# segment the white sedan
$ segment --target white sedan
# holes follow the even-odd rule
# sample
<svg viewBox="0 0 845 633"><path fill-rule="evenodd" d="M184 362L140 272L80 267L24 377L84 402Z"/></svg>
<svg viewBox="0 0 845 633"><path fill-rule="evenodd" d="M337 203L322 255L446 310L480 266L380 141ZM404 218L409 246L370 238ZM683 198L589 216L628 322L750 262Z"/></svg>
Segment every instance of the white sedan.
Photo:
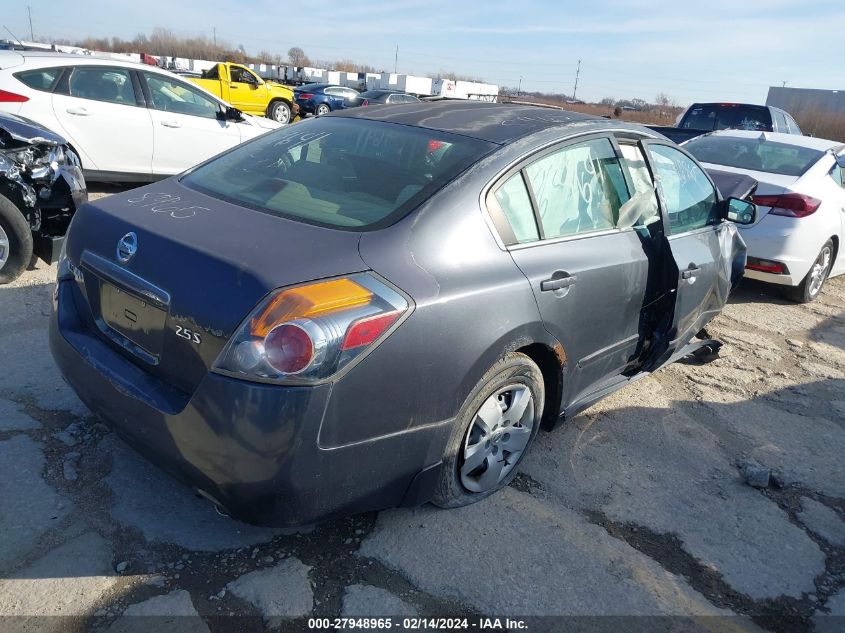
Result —
<svg viewBox="0 0 845 633"><path fill-rule="evenodd" d="M98 57L27 51L0 51L0 110L26 117L66 137L80 156L86 179L96 181L148 181L179 173L227 149L280 126L271 120L242 114L207 91L157 67Z"/></svg>
<svg viewBox="0 0 845 633"><path fill-rule="evenodd" d="M788 296L796 301L809 302L816 298L827 278L845 273L845 255L842 251L845 234L845 144L829 140L779 133L726 130L705 135L684 143L684 147L709 169L750 176L760 183L751 199L758 205L757 223L739 228L748 247L746 277L784 286Z"/></svg>

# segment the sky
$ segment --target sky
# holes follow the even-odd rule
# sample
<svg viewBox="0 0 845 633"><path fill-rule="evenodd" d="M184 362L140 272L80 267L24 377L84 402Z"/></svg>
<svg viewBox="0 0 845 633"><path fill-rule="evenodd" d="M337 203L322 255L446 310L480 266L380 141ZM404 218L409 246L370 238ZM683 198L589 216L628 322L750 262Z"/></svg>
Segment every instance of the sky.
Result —
<svg viewBox="0 0 845 633"><path fill-rule="evenodd" d="M662 0L606 0L594 3L540 0L362 0L355 2L280 3L268 0L144 0L140 2L5 0L0 25L6 38L10 29L18 38L29 39L28 5L36 40L48 37L82 39L87 36L132 38L141 31L148 34L156 27L166 27L178 35L216 37L255 55L262 49L284 55L291 46L300 46L311 59L348 59L392 72L398 47L398 73L429 75L442 71L478 77L489 83L535 91L572 94L579 59L581 63L576 96L587 101L639 98L652 102L662 92L682 106L695 101L731 101L764 103L769 85L845 90L842 38L845 34L845 1L703 0L668 3Z"/></svg>

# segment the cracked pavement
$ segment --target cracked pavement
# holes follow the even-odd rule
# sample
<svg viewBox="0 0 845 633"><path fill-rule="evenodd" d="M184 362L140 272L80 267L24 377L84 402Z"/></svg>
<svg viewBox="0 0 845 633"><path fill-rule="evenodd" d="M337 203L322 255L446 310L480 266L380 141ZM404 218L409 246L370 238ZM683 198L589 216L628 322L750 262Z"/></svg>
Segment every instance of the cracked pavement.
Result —
<svg viewBox="0 0 845 633"><path fill-rule="evenodd" d="M759 285L745 281L709 332L725 342L720 358L709 364L675 364L616 393L550 432L541 432L511 488L471 507L445 511L428 506L366 514L296 530L251 527L218 515L209 503L141 458L88 412L62 380L49 355L46 330L55 269L41 264L14 283L0 288L0 473L0 615L6 631L150 631L210 631L275 629L288 617L385 615L514 616L547 615L685 616L740 615L744 630L843 630L845 621L845 278L830 279L817 303L790 304ZM775 485L759 490L744 483L739 467L748 462L773 470Z"/></svg>

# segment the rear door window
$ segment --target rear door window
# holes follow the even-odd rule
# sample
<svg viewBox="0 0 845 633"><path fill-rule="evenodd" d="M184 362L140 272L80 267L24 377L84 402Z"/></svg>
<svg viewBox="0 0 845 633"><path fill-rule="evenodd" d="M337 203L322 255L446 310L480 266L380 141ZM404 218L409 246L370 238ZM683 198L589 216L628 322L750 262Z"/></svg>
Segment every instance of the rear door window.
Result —
<svg viewBox="0 0 845 633"><path fill-rule="evenodd" d="M128 105L136 105L136 97L129 69L97 66L91 67L78 67L74 68L70 77L68 86L70 96L98 101Z"/></svg>
<svg viewBox="0 0 845 633"><path fill-rule="evenodd" d="M620 208L629 197L622 171L611 141L605 137L567 146L534 162L525 169L528 183L532 190L545 238L561 237L615 228Z"/></svg>
<svg viewBox="0 0 845 633"><path fill-rule="evenodd" d="M15 77L30 88L36 90L50 92L55 85L60 75L63 68L59 67L46 68L19 72L14 74Z"/></svg>

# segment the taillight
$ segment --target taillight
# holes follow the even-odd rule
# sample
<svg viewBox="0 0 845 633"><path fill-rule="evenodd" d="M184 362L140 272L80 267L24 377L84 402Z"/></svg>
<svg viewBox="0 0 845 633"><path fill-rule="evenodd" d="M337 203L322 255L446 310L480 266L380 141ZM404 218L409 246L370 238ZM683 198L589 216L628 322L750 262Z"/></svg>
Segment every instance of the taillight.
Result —
<svg viewBox="0 0 845 633"><path fill-rule="evenodd" d="M361 104L363 108L369 105L369 103L368 99L364 99L363 103Z"/></svg>
<svg viewBox="0 0 845 633"><path fill-rule="evenodd" d="M15 102L21 103L26 102L30 99L23 95L0 89L0 102L6 102L4 103Z"/></svg>
<svg viewBox="0 0 845 633"><path fill-rule="evenodd" d="M312 99L314 95L310 93L302 93L298 95L297 94L297 99L308 100L308 99Z"/></svg>
<svg viewBox="0 0 845 633"><path fill-rule="evenodd" d="M433 139L428 140L428 152L431 153L435 152L444 146L445 144L444 142Z"/></svg>
<svg viewBox="0 0 845 633"><path fill-rule="evenodd" d="M217 371L242 378L276 382L303 383L317 382L329 378L373 348L395 327L411 308L406 298L373 275L364 273L277 290L260 303L242 324L227 344L214 366Z"/></svg>
<svg viewBox="0 0 845 633"><path fill-rule="evenodd" d="M787 272L786 268L782 263L774 261L754 258L752 257L747 257L746 269L774 274L783 274Z"/></svg>
<svg viewBox="0 0 845 633"><path fill-rule="evenodd" d="M794 193L787 193L776 195L756 195L752 196L752 200L756 205L771 207L770 214L775 215L800 218L808 216L815 212L821 204L821 200L804 194Z"/></svg>

